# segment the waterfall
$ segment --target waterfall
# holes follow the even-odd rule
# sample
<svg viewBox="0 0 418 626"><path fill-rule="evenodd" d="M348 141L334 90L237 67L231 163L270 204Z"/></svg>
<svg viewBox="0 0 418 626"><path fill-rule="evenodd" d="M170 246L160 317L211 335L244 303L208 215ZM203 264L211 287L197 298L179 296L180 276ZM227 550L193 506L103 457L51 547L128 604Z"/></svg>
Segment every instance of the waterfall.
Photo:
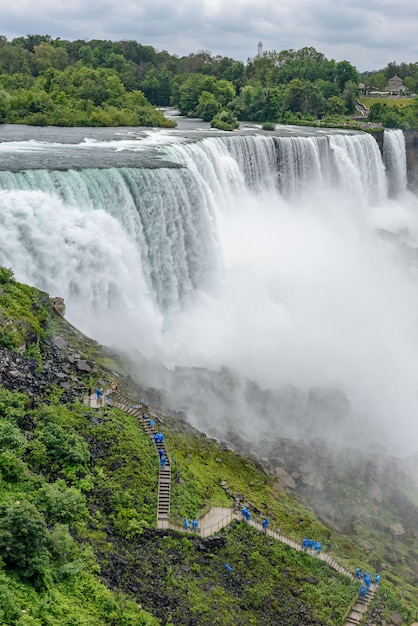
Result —
<svg viewBox="0 0 418 626"><path fill-rule="evenodd" d="M283 197L294 203L318 189L334 185L336 189L343 187L345 195L354 193L355 202L384 197L386 181L376 142L368 135L352 134L327 137L272 137L266 136L210 137L194 142L163 146L158 148L163 157L182 167L174 168L139 168L83 169L62 171L30 169L15 173L0 170L0 186L4 207L1 213L4 241L1 252L1 263L13 265L28 280L47 290L68 285L67 298L73 291L83 291L58 273L57 262L54 267L48 267L47 232L39 232L37 238L22 235L21 227L11 226L6 220L16 218L16 203L30 201L32 230L37 231L36 219L41 224L48 207L53 214L52 223L65 215L65 219L82 220L91 234L96 228L97 220L105 220L104 213L115 221L140 258L136 271L147 285L158 308L163 312L182 305L194 291L208 288L222 265L223 251L219 249L219 224L225 215L246 203L251 196L273 193L279 203ZM64 241L59 254L69 254L69 265L74 264L74 255L92 258L91 276L97 269L97 261ZM112 238L113 225L110 232L95 238L97 248L105 240ZM17 236L20 252L17 259L13 233L14 229L21 231ZM35 255L38 260L31 271L24 263ZM105 291L111 291L111 281L101 276L101 284L106 283ZM123 291L128 295L131 290L124 284ZM53 275L57 278L57 285L50 282ZM97 297L88 297L98 306Z"/></svg>
<svg viewBox="0 0 418 626"><path fill-rule="evenodd" d="M384 163L388 174L389 194L391 197L395 197L405 191L407 187L407 175L405 141L404 132L399 129L384 130L383 155Z"/></svg>
<svg viewBox="0 0 418 626"><path fill-rule="evenodd" d="M289 129L281 135L251 131L231 134L158 135L115 141L116 148L105 140L85 141L74 166L63 170L41 169L39 154L32 170L31 151L65 153L65 143L20 145L13 162L15 171L0 170L0 264L13 269L17 279L64 298L68 319L99 342L137 349L171 369L180 366L217 369L223 364L264 388L278 389L290 384L304 393L315 387L334 387L346 394L358 419L367 416L367 423L394 440L389 421L395 413L406 429L414 422L417 408L415 376L418 366L418 329L415 312L418 308L418 222L415 196L406 190L403 141L399 131L385 132L385 154L383 160L375 139L366 133ZM195 415L198 427L217 420L194 386L175 399ZM283 397L272 409L263 405L263 427L294 435L283 413ZM254 421L242 402L240 429L250 432ZM99 164L102 149L112 167L92 168L90 159ZM14 153L12 142L0 143L0 155ZM147 381L154 386L170 384L161 377ZM68 159L77 148L68 148ZM224 394L215 390L216 400Z"/></svg>

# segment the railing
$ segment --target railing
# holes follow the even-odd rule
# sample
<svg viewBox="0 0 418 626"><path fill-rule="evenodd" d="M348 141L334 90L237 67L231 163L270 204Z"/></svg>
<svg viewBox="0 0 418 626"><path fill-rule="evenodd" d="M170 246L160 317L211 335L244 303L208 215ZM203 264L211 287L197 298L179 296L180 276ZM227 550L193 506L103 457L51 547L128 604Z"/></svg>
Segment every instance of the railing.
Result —
<svg viewBox="0 0 418 626"><path fill-rule="evenodd" d="M275 539L299 551L304 551L311 555L325 561L334 569L339 572L352 578L354 578L352 574L332 558L330 555L316 552L311 549L303 549L300 543L296 540L290 538L282 534L279 529L275 530L268 528L263 530L259 520L250 520L249 524L259 530L264 532ZM163 522L157 518L157 527L162 528L169 528L181 532L189 532L199 535L204 538L218 532L229 524L235 519L241 519L240 511L236 509L231 508L228 513L216 522L208 526L200 527L196 533L192 528L186 531L183 525L170 521L167 519ZM123 410L130 409L136 409L138 413L137 418L142 417L141 406L131 404L128 399L121 394L117 392L113 394L111 390L106 390L104 397L104 401L108 404L119 408ZM342 626L345 626L359 599L357 593L346 613L342 622ZM374 586L371 591L371 596L364 602L365 608L365 612L370 601L373 597L376 589ZM93 395L84 402L92 405ZM167 452L166 453L170 467L172 467ZM160 466L159 484L160 486L161 472L161 468ZM151 427L150 431L155 431L154 427ZM208 513L213 509L208 508Z"/></svg>
<svg viewBox="0 0 418 626"><path fill-rule="evenodd" d="M216 523L211 525L207 527L201 528L199 532L203 538L204 537L208 536L217 532L221 529L225 527L232 522L232 521L236 516L231 508L231 510L229 513Z"/></svg>

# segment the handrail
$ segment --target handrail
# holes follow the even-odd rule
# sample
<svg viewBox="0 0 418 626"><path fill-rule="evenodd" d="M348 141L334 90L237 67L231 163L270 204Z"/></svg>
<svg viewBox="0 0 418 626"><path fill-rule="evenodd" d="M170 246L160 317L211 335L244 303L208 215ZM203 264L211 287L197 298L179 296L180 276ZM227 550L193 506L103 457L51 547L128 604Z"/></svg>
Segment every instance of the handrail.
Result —
<svg viewBox="0 0 418 626"><path fill-rule="evenodd" d="M234 517L234 513L232 509L229 513L216 523L206 527L200 529L200 533L202 537L205 537L215 533L226 526L231 522Z"/></svg>
<svg viewBox="0 0 418 626"><path fill-rule="evenodd" d="M154 426L150 424L148 420L144 423L141 405L132 404L127 397L115 390L109 389L104 395L106 404L114 406L131 415L135 416L153 442L156 451L158 456L158 450L162 449L167 460L166 464L164 467L159 464L158 486L157 519L157 528L164 528L168 527L168 519L170 511L171 475L171 460L167 450L167 446L166 442L158 444L153 437L157 432ZM162 484L166 487L163 495Z"/></svg>
<svg viewBox="0 0 418 626"><path fill-rule="evenodd" d="M247 522L258 531L264 533L298 551L303 551L309 554L314 558L318 558L328 563L332 569L355 580L355 576L331 557L330 555L310 549L302 548L302 544L276 531L267 528L263 529L261 525L258 521L252 520ZM159 513L160 500L159 499L157 513L157 528L170 528L174 530L199 534L203 538L212 535L231 523L233 519L240 519L237 510L231 507L228 513L215 523L201 528L195 533L192 529L188 530L181 526L169 521L169 511L160 518ZM352 615L354 613L364 613L368 605L373 598L377 587L372 584L367 597L360 600L357 593L346 613L342 622L342 626L349 626L353 620L357 621L357 615ZM119 392L111 390L106 390L104 397L106 403L127 412L126 408L135 409L135 417L143 416L139 406L131 404L128 399ZM164 472L166 479L169 478L169 495L170 493L171 469L171 461L164 445L164 451L168 460L168 466L159 468L158 497L160 499L160 489L162 470L166 469L170 470L167 477L167 471ZM364 607L364 611L354 610L357 603ZM148 434L156 432L153 426L148 425ZM113 395L123 401L114 400ZM154 448L158 449L154 440ZM145 424L141 419L140 424ZM351 615L352 621L348 621ZM216 507L212 507L209 512Z"/></svg>

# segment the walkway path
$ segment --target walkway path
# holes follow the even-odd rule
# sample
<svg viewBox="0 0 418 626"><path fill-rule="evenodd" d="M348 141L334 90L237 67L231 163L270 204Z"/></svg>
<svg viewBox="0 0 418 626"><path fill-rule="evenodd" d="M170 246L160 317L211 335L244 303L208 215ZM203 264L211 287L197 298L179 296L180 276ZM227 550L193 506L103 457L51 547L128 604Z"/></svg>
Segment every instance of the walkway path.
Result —
<svg viewBox="0 0 418 626"><path fill-rule="evenodd" d="M159 456L159 450L163 451L167 459L165 467L160 466L159 471L158 498L157 529L169 528L179 531L184 531L184 527L169 522L170 505L171 463L164 442L159 443L155 441L154 435L157 431L154 420L145 413L146 405L141 400L138 405L133 405L128 398L116 391L106 390L104 397L106 404L119 408L128 414L137 417L139 422L153 442ZM245 522L258 530L298 551L304 551L312 556L326 562L331 568L355 581L355 575L342 566L328 554L309 549L302 548L301 544L280 533L268 528L263 530L261 524L253 520ZM212 507L199 521L199 534L204 537L214 534L231 523L233 519L243 519L233 508L223 507ZM360 623L376 590L376 585L372 584L365 598L356 596L352 609L343 626L352 626ZM93 408L99 408L103 407L103 401L97 401L95 393L85 397L85 404Z"/></svg>
<svg viewBox="0 0 418 626"><path fill-rule="evenodd" d="M126 413L137 418L139 423L152 441L155 447L159 460L161 451L164 455L166 460L165 465L159 464L158 498L157 511L157 528L169 528L170 501L171 479L171 464L164 440L162 441L156 441L154 435L158 433L154 419L145 412L147 408L146 404L141 401L136 406L126 397L117 391L113 391L109 389L105 391L103 400L97 400L96 394L91 394L86 397L84 403L92 408L100 408L105 404L119 408Z"/></svg>

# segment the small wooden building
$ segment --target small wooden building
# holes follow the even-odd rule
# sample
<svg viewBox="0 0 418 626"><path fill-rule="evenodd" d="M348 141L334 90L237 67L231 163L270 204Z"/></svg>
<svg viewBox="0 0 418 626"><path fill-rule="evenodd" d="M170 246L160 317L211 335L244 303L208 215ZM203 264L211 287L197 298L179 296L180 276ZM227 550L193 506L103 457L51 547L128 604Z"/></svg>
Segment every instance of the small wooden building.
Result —
<svg viewBox="0 0 418 626"><path fill-rule="evenodd" d="M401 78L396 75L393 76L393 77L388 80L388 83L386 91L390 93L391 94L406 94L408 91Z"/></svg>

